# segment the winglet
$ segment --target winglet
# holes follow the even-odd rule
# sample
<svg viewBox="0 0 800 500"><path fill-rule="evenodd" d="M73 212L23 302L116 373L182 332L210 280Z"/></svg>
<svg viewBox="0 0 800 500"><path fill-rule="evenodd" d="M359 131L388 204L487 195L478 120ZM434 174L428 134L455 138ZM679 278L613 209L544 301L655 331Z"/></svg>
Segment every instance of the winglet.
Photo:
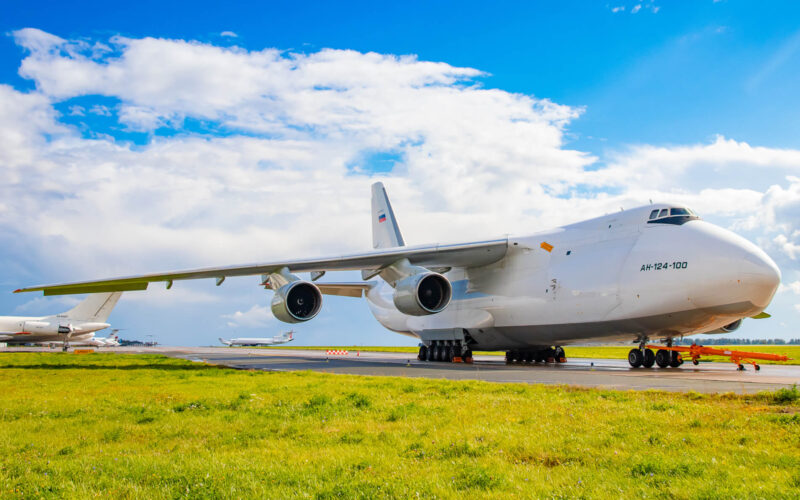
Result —
<svg viewBox="0 0 800 500"><path fill-rule="evenodd" d="M372 221L373 249L387 248L400 247L405 245L385 189L381 182L377 182L372 185Z"/></svg>

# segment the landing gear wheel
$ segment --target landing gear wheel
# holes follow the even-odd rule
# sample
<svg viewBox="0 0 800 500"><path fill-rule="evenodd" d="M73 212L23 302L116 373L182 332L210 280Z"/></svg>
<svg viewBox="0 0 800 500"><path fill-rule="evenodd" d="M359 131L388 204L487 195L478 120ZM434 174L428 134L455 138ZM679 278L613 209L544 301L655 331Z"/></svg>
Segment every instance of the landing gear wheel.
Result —
<svg viewBox="0 0 800 500"><path fill-rule="evenodd" d="M440 348L441 349L439 345L433 345L431 348L431 352L432 356L431 357L431 361L439 361L440 352Z"/></svg>
<svg viewBox="0 0 800 500"><path fill-rule="evenodd" d="M428 349L427 346L423 345L419 347L418 359L419 361L423 361L427 360L428 353Z"/></svg>
<svg viewBox="0 0 800 500"><path fill-rule="evenodd" d="M631 367L636 368L642 366L644 358L643 352L639 349L631 349L628 355L628 360Z"/></svg>
<svg viewBox="0 0 800 500"><path fill-rule="evenodd" d="M456 347L451 345L447 349L447 357L446 361L453 363L456 356L457 356Z"/></svg>
<svg viewBox="0 0 800 500"><path fill-rule="evenodd" d="M547 348L545 352L545 359L547 363L555 363L556 359L556 353L555 349L551 348Z"/></svg>
<svg viewBox="0 0 800 500"><path fill-rule="evenodd" d="M695 366L699 365L699 360L695 359L693 359L692 362Z"/></svg>
<svg viewBox="0 0 800 500"><path fill-rule="evenodd" d="M672 351L671 354L670 366L674 368L676 368L682 365L683 361L678 352Z"/></svg>
<svg viewBox="0 0 800 500"><path fill-rule="evenodd" d="M463 359L465 363L472 363L473 361L473 355L472 351L468 349L463 355Z"/></svg>
<svg viewBox="0 0 800 500"><path fill-rule="evenodd" d="M564 349L559 346L554 349L554 357L557 363L562 363L566 362L566 358Z"/></svg>
<svg viewBox="0 0 800 500"><path fill-rule="evenodd" d="M643 361L642 365L646 368L652 368L655 363L655 353L650 349L645 349L643 353Z"/></svg>
<svg viewBox="0 0 800 500"><path fill-rule="evenodd" d="M744 365L740 364L738 366L738 370L741 371L745 371L745 369Z"/></svg>
<svg viewBox="0 0 800 500"><path fill-rule="evenodd" d="M436 346L432 345L427 347L427 351L426 360L430 362L432 362L436 360L435 355L435 347Z"/></svg>
<svg viewBox="0 0 800 500"><path fill-rule="evenodd" d="M512 363L512 358L511 351L506 351L505 356L505 362L507 365Z"/></svg>
<svg viewBox="0 0 800 500"><path fill-rule="evenodd" d="M756 371L760 371L760 365L756 364L755 363L754 368Z"/></svg>
<svg viewBox="0 0 800 500"><path fill-rule="evenodd" d="M655 363L661 368L667 368L670 364L670 351L663 349L657 351L655 358Z"/></svg>
<svg viewBox="0 0 800 500"><path fill-rule="evenodd" d="M526 351L524 357L524 362L528 364L530 364L534 362L534 355L532 351Z"/></svg>

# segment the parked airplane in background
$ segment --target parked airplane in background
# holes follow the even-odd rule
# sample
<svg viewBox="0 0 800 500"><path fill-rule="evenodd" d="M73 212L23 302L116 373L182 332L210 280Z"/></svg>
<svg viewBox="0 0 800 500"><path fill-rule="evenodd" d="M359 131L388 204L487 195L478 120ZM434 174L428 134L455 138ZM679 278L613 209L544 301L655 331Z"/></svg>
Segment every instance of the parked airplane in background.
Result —
<svg viewBox="0 0 800 500"><path fill-rule="evenodd" d="M34 317L24 317L8 316L0 317L0 342L5 342L9 344L62 344L65 352L71 343L79 345L106 345L106 339L94 338L94 332L111 326L106 321L121 296L123 292L99 293L90 295L72 309L64 313L50 316Z"/></svg>
<svg viewBox="0 0 800 500"><path fill-rule="evenodd" d="M276 336L267 338L236 338L227 340L219 338L220 342L228 346L265 346L282 344L287 343L293 340L293 331L288 331Z"/></svg>
<svg viewBox="0 0 800 500"><path fill-rule="evenodd" d="M150 282L165 282L168 289L175 280L215 278L219 286L227 276L262 275L260 283L275 292L270 306L276 318L289 323L308 321L320 313L323 294L365 297L375 318L388 329L421 339L419 359L443 361L470 357L473 349L506 351L509 362L565 360L562 345L581 342L629 340L639 345L628 353L631 366L679 366L679 354L663 349L656 354L647 345L650 339L665 341L670 347L673 338L696 334L729 332L739 327L743 318L762 317L780 282L780 273L774 262L758 247L734 233L704 221L693 210L679 204L651 204L528 235L459 244L406 246L382 183L372 185L372 216L373 250L357 254L141 275L123 278L30 287L17 291L44 291L46 295L93 292L145 290ZM353 283L317 283L326 271L361 270L364 281ZM300 279L297 272L311 272L310 280Z"/></svg>

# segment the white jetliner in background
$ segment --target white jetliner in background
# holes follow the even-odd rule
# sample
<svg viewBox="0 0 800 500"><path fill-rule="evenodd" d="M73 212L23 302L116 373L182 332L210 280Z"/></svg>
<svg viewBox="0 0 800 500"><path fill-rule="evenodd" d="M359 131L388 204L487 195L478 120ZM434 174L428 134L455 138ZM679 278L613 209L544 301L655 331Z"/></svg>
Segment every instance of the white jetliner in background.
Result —
<svg viewBox="0 0 800 500"><path fill-rule="evenodd" d="M50 316L36 317L22 317L8 316L0 317L0 342L5 342L9 344L63 344L63 350L67 350L70 344L99 346L108 345L111 338L106 339L94 337L94 332L111 326L106 321L121 296L122 292L100 293L90 295L72 309L64 313Z"/></svg>
<svg viewBox="0 0 800 500"><path fill-rule="evenodd" d="M267 346L287 343L293 340L293 331L288 331L276 336L267 338L236 338L228 340L220 338L219 339L221 343L227 346Z"/></svg>
<svg viewBox="0 0 800 500"><path fill-rule="evenodd" d="M165 282L168 289L175 280L215 278L219 286L227 276L262 275L261 284L275 291L270 307L277 318L289 324L310 320L320 312L323 294L365 297L374 316L385 328L421 339L419 358L441 361L470 356L473 349L506 351L509 361L565 360L562 344L625 340L639 343L629 354L631 366L679 366L679 355L660 349L657 355L645 347L648 340L664 340L670 346L674 337L705 333L734 331L744 318L762 315L780 284L780 273L776 265L759 247L731 232L702 220L695 212L679 204L651 204L524 236L513 236L461 244L405 246L383 184L372 185L372 226L374 250L356 254L151 274L121 278L30 287L17 291L44 291L44 295L117 291L145 290L150 282ZM326 271L362 270L363 283L316 283ZM298 272L311 272L310 281L296 276Z"/></svg>

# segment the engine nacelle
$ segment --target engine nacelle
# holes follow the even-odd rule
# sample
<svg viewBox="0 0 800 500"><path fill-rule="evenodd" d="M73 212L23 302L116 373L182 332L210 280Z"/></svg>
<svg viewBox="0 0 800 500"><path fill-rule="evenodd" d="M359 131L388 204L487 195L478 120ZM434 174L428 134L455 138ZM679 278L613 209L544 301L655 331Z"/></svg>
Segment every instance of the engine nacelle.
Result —
<svg viewBox="0 0 800 500"><path fill-rule="evenodd" d="M286 284L275 291L271 304L271 309L275 317L281 321L288 323L295 323L307 321L313 318L319 313L322 303L322 295L317 286L312 283L305 281L296 281Z"/></svg>
<svg viewBox="0 0 800 500"><path fill-rule="evenodd" d="M399 281L395 285L393 300L398 310L408 315L421 316L438 313L448 305L452 296L452 288L449 280L440 274L431 272L412 275Z"/></svg>

